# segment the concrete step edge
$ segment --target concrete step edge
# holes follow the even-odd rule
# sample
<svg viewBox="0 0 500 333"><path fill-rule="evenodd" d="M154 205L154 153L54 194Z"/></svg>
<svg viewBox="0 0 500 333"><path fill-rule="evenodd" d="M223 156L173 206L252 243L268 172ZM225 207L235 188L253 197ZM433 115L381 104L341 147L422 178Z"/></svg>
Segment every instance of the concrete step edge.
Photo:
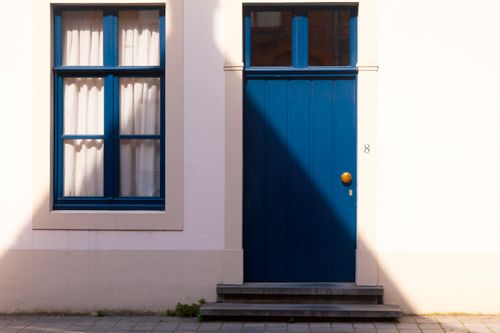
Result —
<svg viewBox="0 0 500 333"><path fill-rule="evenodd" d="M202 317L286 317L336 318L369 318L394 319L401 316L401 309L395 305L348 304L259 304L237 303L207 303L201 307L200 313Z"/></svg>
<svg viewBox="0 0 500 333"><path fill-rule="evenodd" d="M353 284L347 284L331 283L317 284L313 283L309 284L279 283L275 284L271 283L246 283L244 284L221 284L217 285L217 293L220 295L300 295L306 295L359 296L383 296L384 290L381 286L368 287L362 286L356 286Z"/></svg>

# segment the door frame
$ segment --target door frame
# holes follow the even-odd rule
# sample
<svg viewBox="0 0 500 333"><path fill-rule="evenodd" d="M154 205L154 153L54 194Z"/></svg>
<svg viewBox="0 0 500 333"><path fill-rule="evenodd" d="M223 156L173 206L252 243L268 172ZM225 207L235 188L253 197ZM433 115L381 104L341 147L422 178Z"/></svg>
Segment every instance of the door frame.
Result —
<svg viewBox="0 0 500 333"><path fill-rule="evenodd" d="M358 41L357 67L358 71L357 84L357 220L356 268L356 285L378 285L378 265L376 245L377 137L377 88L378 72L377 41L377 0L337 1L318 1L307 5L319 4L324 5L339 5L343 3L358 6ZM226 39L224 52L225 58L224 70L225 74L225 224L224 237L226 250L242 251L243 210L243 37L243 5L282 4L292 5L302 3L299 1L261 0L257 3L247 0L227 0L222 3L225 20ZM241 256L241 275L233 278L235 282L243 282L243 260Z"/></svg>

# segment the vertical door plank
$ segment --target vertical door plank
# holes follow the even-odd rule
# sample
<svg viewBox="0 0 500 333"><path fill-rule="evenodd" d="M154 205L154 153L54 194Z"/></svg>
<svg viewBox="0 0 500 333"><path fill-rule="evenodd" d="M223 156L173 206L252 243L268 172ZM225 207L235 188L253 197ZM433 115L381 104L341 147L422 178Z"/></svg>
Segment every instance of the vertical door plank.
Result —
<svg viewBox="0 0 500 333"><path fill-rule="evenodd" d="M309 180L310 172L310 80L298 80L290 80L288 95L289 102L288 115L288 144L289 164L287 170L288 185L287 200L289 217L288 222L288 281L307 281L309 277L309 200L310 184Z"/></svg>
<svg viewBox="0 0 500 333"><path fill-rule="evenodd" d="M283 274L287 272L287 206L286 202L287 184L286 170L288 166L287 137L287 115L288 111L287 94L288 85L287 80L268 80L266 94L266 117L265 124L267 132L268 144L267 150L268 172L266 183L269 201L268 222L268 249L269 249L267 261L269 271L267 281L281 281L287 277Z"/></svg>
<svg viewBox="0 0 500 333"><path fill-rule="evenodd" d="M333 158L334 147L333 136L333 80L316 80L312 82L311 123L311 170L310 177L312 185L310 200L310 221L311 225L310 232L311 244L310 242L311 277L312 281L327 281L329 276L332 276L334 262L331 247L331 237L334 233L334 222L337 218L332 206L334 181Z"/></svg>
<svg viewBox="0 0 500 333"><path fill-rule="evenodd" d="M337 218L334 222L335 233L332 235L333 253L333 261L336 263L333 274L337 281L353 281L355 269L356 229L356 210L355 205L356 199L356 128L355 105L355 79L340 79L335 80L334 103L334 148L335 174L334 199L332 203L333 209L336 212ZM343 186L340 181L340 175L345 171L350 172L353 176L353 183L348 187ZM349 196L349 189L353 189L353 195Z"/></svg>
<svg viewBox="0 0 500 333"><path fill-rule="evenodd" d="M265 186L266 162L266 129L264 121L265 117L265 81L259 80L247 80L246 85L246 90L244 110L244 121L245 125L244 134L244 210L243 214L244 222L244 261L245 267L244 271L245 279L249 281L262 281L266 279L266 259L268 251L267 230L268 223L267 214L267 190Z"/></svg>

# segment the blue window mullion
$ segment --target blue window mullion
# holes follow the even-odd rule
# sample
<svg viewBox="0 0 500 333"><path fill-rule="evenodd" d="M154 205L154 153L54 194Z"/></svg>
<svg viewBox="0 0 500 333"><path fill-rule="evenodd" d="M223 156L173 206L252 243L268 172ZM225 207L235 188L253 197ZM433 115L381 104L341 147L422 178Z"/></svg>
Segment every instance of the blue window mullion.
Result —
<svg viewBox="0 0 500 333"><path fill-rule="evenodd" d="M114 99L113 108L113 114L112 118L113 122L113 147L114 157L113 155L114 163L114 168L112 178L113 176L113 193L114 197L119 196L120 172L120 113L120 99L119 101L120 77L114 77L113 92Z"/></svg>
<svg viewBox="0 0 500 333"><path fill-rule="evenodd" d="M307 14L301 10L297 10L294 14L292 22L292 67L300 68L304 68L308 66L308 23Z"/></svg>
<svg viewBox="0 0 500 333"><path fill-rule="evenodd" d="M115 182L115 174L117 167L116 154L115 149L116 145L114 124L115 120L116 92L115 86L117 81L113 73L109 73L105 76L104 93L104 124L105 128L104 151L104 196L110 200L116 195ZM107 8L103 14L103 47L103 66L115 67L117 64L117 8Z"/></svg>
<svg viewBox="0 0 500 333"><path fill-rule="evenodd" d="M106 66L112 67L116 66L117 60L117 29L117 10L112 8L104 10L103 25L103 65Z"/></svg>
<svg viewBox="0 0 500 333"><path fill-rule="evenodd" d="M113 116L114 100L114 84L115 78L110 74L104 77L104 196L107 198L112 198L114 194L114 181L113 176L115 167L114 165L115 161L113 149L114 148L113 127Z"/></svg>

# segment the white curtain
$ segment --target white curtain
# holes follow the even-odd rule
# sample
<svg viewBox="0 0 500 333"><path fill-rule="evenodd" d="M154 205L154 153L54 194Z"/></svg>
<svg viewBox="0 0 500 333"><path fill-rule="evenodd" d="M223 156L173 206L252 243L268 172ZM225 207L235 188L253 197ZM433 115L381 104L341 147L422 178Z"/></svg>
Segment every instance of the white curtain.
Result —
<svg viewBox="0 0 500 333"><path fill-rule="evenodd" d="M119 12L119 64L123 66L156 66L160 64L159 15L158 10L126 10ZM160 151L159 140L150 140L135 139L131 140L120 140L120 196L160 196ZM160 134L160 80L156 78L126 78L120 80L120 134Z"/></svg>
<svg viewBox="0 0 500 333"><path fill-rule="evenodd" d="M103 196L103 144L102 140L83 140L64 140L64 196Z"/></svg>
<svg viewBox="0 0 500 333"><path fill-rule="evenodd" d="M103 134L104 124L104 90L102 78L65 78L64 83L64 134L71 135L98 135ZM64 196L103 196L103 140L64 140ZM63 34L63 65L78 66L98 66L103 64L103 44L102 11L67 11L62 14Z"/></svg>
<svg viewBox="0 0 500 333"><path fill-rule="evenodd" d="M65 11L62 16L63 34L63 65L68 66L101 66L103 63L103 32L102 21L103 16L102 11Z"/></svg>
<svg viewBox="0 0 500 333"><path fill-rule="evenodd" d="M64 134L83 134L96 135L104 133L104 87L102 78L64 78Z"/></svg>
<svg viewBox="0 0 500 333"><path fill-rule="evenodd" d="M160 140L151 140L135 139L133 140L121 140L120 145L120 196L160 196Z"/></svg>
<svg viewBox="0 0 500 333"><path fill-rule="evenodd" d="M64 83L64 135L100 135L104 133L104 90L102 78L65 78ZM87 139L85 140L64 140L64 196L103 196L103 140L97 140Z"/></svg>
<svg viewBox="0 0 500 333"><path fill-rule="evenodd" d="M120 80L120 134L160 134L160 78L127 78ZM160 174L160 153L159 140L151 140L136 139L132 140L122 140L120 146L120 195L125 196L159 196Z"/></svg>
<svg viewBox="0 0 500 333"><path fill-rule="evenodd" d="M64 83L64 135L102 135L104 131L104 87L102 78L65 78ZM160 140L131 139L120 141L120 196L160 196ZM121 78L120 83L120 134L160 134L160 78ZM104 185L103 173L104 145L102 140L64 140L64 196L102 196ZM159 65L159 12L155 10L128 10L119 12L119 23L120 45L119 53L120 65L134 66L145 65ZM75 66L102 65L102 12L95 11L77 12L68 11L63 14L64 51L62 64Z"/></svg>
<svg viewBox="0 0 500 333"><path fill-rule="evenodd" d="M119 41L120 45L119 60L119 64L123 66L151 66L160 64L159 35L159 10L125 10L119 12Z"/></svg>
<svg viewBox="0 0 500 333"><path fill-rule="evenodd" d="M160 134L160 78L125 78L120 80L120 134Z"/></svg>

